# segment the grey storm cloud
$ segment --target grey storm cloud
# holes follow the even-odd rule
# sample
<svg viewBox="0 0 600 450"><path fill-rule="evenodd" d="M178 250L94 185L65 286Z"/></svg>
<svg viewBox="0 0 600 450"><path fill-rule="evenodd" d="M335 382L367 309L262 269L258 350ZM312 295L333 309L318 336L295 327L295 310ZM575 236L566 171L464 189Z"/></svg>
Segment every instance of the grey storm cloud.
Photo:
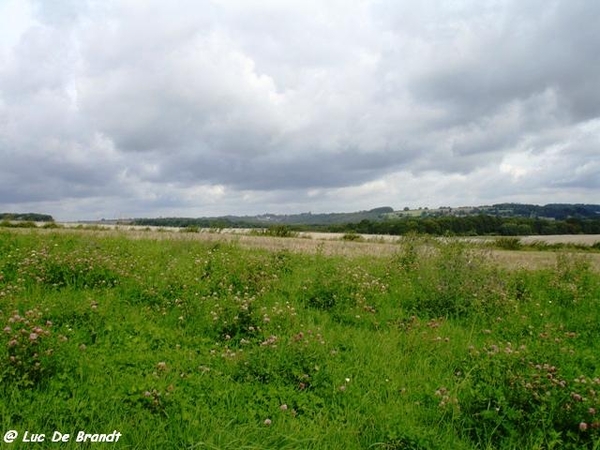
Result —
<svg viewBox="0 0 600 450"><path fill-rule="evenodd" d="M483 19L487 29L472 37L477 42L470 42L471 51L463 57L459 56L446 66L428 74L422 79L414 81L414 92L430 101L447 102L474 116L486 114L507 102L517 99L526 99L550 89L557 93L561 113L573 121L595 118L599 113L600 82L590 75L600 73L600 63L595 56L600 35L596 22L600 14L600 4L588 1L552 2L522 2L509 6L502 14ZM452 48L441 46L446 51L452 52Z"/></svg>
<svg viewBox="0 0 600 450"><path fill-rule="evenodd" d="M585 0L420 2L379 0L361 1L301 1L183 0L174 2L119 0L103 2L64 0L51 2L7 0L0 4L0 155L0 209L51 209L58 216L77 218L118 213L127 215L257 213L273 210L353 210L388 204L393 206L505 201L551 202L558 198L590 203L598 196L600 115L599 3Z"/></svg>

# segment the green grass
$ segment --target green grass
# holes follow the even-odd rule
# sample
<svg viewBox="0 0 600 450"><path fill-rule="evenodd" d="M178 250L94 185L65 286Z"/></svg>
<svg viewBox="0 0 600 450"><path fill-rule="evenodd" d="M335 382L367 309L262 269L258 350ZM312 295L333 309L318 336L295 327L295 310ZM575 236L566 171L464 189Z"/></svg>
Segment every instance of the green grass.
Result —
<svg viewBox="0 0 600 450"><path fill-rule="evenodd" d="M55 431L72 434L69 443L45 445L69 448L109 445L113 448L230 449L600 449L600 277L581 256L559 253L554 268L535 271L506 270L494 264L480 248L463 243L422 241L416 237L404 241L392 257L351 258L242 248L234 244L176 240L128 239L127 235L3 230L0 239L0 431L17 430L21 436L9 448L29 448L35 444L19 442L24 432L45 433L47 442ZM74 441L80 429L90 433L122 432L117 444L81 444Z"/></svg>

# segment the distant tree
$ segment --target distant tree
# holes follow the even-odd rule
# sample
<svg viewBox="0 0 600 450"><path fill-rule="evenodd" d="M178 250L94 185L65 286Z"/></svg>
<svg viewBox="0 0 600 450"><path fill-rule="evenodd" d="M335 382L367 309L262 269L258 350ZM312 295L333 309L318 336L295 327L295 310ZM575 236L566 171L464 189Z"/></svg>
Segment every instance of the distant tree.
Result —
<svg viewBox="0 0 600 450"><path fill-rule="evenodd" d="M390 213L394 211L395 210L391 207L387 206L383 207L380 207L372 209L368 212L382 214L386 213Z"/></svg>
<svg viewBox="0 0 600 450"><path fill-rule="evenodd" d="M53 222L54 220L51 215L35 213L0 213L0 220L17 221L43 222Z"/></svg>

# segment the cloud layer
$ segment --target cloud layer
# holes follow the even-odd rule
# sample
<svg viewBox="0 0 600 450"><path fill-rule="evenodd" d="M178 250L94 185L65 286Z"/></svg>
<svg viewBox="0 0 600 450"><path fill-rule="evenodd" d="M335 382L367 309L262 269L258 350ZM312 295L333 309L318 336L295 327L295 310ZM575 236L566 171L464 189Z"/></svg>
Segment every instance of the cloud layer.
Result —
<svg viewBox="0 0 600 450"><path fill-rule="evenodd" d="M600 187L600 31L600 3L584 0L420 2L381 0L343 1L271 0L252 2L240 0L190 1L40 1L5 0L0 7L0 210L49 212L61 220L120 216L201 215L315 211L348 211L386 205L395 207L479 204L506 201L531 202L598 202Z"/></svg>

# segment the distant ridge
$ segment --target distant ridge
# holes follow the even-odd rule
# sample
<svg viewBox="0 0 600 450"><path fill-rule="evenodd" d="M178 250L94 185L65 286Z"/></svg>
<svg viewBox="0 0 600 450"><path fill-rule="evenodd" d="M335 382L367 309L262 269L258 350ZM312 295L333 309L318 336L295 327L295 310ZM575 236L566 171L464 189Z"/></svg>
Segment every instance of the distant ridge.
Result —
<svg viewBox="0 0 600 450"><path fill-rule="evenodd" d="M512 203L501 203L488 206L488 205L472 207L468 206L458 207L442 207L430 210L426 209L411 210L405 211L395 211L392 215L397 217L402 215L415 216L415 212L419 213L418 215L424 217L449 216L469 216L482 214L500 217L548 218L547 219L563 220L571 218L583 219L588 218L600 218L600 205L594 204L562 204L556 203L543 205Z"/></svg>
<svg viewBox="0 0 600 450"><path fill-rule="evenodd" d="M451 217L464 217L484 215L506 218L535 218L556 220L577 219L600 219L600 205L594 204L562 204L558 203L543 205L512 203L501 203L492 205L452 207L441 207L434 209L425 208L395 210L388 206L375 208L368 210L345 213L322 213L276 214L268 213L251 216L238 216L232 215L212 217L189 218L183 217L151 218L137 218L126 221L136 225L177 226L182 227L193 225L204 227L218 226L223 227L263 227L272 225L321 226L358 223L362 221L383 221L404 218Z"/></svg>

